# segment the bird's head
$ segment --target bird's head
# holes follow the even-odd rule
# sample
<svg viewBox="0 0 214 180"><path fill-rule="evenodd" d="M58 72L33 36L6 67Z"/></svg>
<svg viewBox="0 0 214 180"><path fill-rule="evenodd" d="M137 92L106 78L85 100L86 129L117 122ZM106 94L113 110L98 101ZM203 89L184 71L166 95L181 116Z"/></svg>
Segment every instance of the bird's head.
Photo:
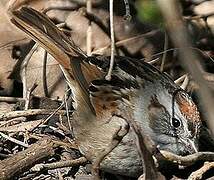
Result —
<svg viewBox="0 0 214 180"><path fill-rule="evenodd" d="M148 106L149 118L149 123L154 135L153 139L156 142L160 149L168 150L174 153L182 155L189 154L197 152L197 141L199 133L199 130L201 122L200 118L199 113L196 106L192 100L187 93L182 90L177 90L171 94L169 93L164 94L160 93L159 96L157 92L157 94L151 97L150 102Z"/></svg>

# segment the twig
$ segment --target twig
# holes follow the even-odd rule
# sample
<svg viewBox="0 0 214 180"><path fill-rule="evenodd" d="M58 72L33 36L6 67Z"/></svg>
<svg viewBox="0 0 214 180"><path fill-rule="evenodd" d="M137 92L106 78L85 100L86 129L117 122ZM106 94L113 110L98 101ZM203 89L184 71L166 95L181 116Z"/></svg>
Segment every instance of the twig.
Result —
<svg viewBox="0 0 214 180"><path fill-rule="evenodd" d="M0 116L0 120L6 120L10 119L24 116L25 118L25 116L40 115L47 115L53 113L57 114L57 115L61 114L65 114L67 112L63 110L60 110L56 112L55 111L57 110L51 109L28 109L30 110L22 111L16 111L1 113Z"/></svg>
<svg viewBox="0 0 214 180"><path fill-rule="evenodd" d="M161 62L160 70L162 73L164 69L164 65L166 60L167 55L167 51L166 51L168 48L168 42L169 42L167 33L165 31L165 35L164 48L164 52L166 53L163 53L162 61Z"/></svg>
<svg viewBox="0 0 214 180"><path fill-rule="evenodd" d="M26 93L27 93L25 99L26 97L25 101L25 105L24 110L28 110L30 103L31 95L34 90L35 90L38 85L35 83L34 83L32 87L29 89L28 89Z"/></svg>
<svg viewBox="0 0 214 180"><path fill-rule="evenodd" d="M187 87L189 83L189 78L188 74L185 74L183 75L174 81L176 84L180 84L182 81L182 85L181 83L180 87L185 90Z"/></svg>
<svg viewBox="0 0 214 180"><path fill-rule="evenodd" d="M0 102L5 102L14 103L19 102L23 102L26 100L24 98L14 97L12 97L0 96ZM54 100L56 100L56 99L52 98L49 99ZM59 102L59 99L57 99L58 100Z"/></svg>
<svg viewBox="0 0 214 180"><path fill-rule="evenodd" d="M160 61L160 58L156 58L152 60L148 62L148 63L152 65Z"/></svg>
<svg viewBox="0 0 214 180"><path fill-rule="evenodd" d="M29 170L32 172L37 172L43 170L43 169L48 170L59 168L68 167L77 166L75 165L80 165L87 162L87 159L84 157L80 157L80 158L73 160L68 160L52 163L46 164L40 163L42 164L37 164Z"/></svg>
<svg viewBox="0 0 214 180"><path fill-rule="evenodd" d="M114 32L114 28L113 13L113 0L109 0L110 12L110 24L111 40L111 56L109 69L107 74L105 78L107 80L111 80L111 75L113 70L114 62L115 45Z"/></svg>
<svg viewBox="0 0 214 180"><path fill-rule="evenodd" d="M70 134L71 134L71 133L70 129L69 129L60 122L61 123L57 122L56 125L57 125L59 129L63 131L65 135Z"/></svg>
<svg viewBox="0 0 214 180"><path fill-rule="evenodd" d="M24 117L18 117L20 118L15 118L5 121L0 121L0 130L1 128L1 127L5 126L9 124L13 124L11 125L16 124L17 124L21 122L26 121L26 118Z"/></svg>
<svg viewBox="0 0 214 180"><path fill-rule="evenodd" d="M28 146L29 148L29 145L23 142L9 136L1 132L0 131L0 136L1 136L6 139L12 142L14 142L14 143L27 148Z"/></svg>
<svg viewBox="0 0 214 180"><path fill-rule="evenodd" d="M25 40L29 40L27 38L23 38L21 39L14 40L12 41L7 42L9 43L4 44L0 44L0 50L7 48L9 48L15 44L20 43L20 45L22 41L25 42L27 41Z"/></svg>
<svg viewBox="0 0 214 180"><path fill-rule="evenodd" d="M161 52L153 54L152 56L151 54L151 57L155 57L159 55L164 54L166 52L177 50L183 50L188 48L192 50L195 50L199 52L204 55L204 56L209 58L213 63L214 61L214 60L208 53L203 51L198 48L194 47L189 47L191 46L187 47L183 47L175 48L171 48ZM144 58L140 59L142 60L146 59Z"/></svg>
<svg viewBox="0 0 214 180"><path fill-rule="evenodd" d="M44 54L43 65L43 72L42 76L43 84L43 89L45 97L48 97L49 96L48 92L47 79L47 73L46 75L47 69L47 60L48 54L46 50L45 50Z"/></svg>
<svg viewBox="0 0 214 180"><path fill-rule="evenodd" d="M63 114L59 112L63 112L64 115L65 113L67 112L63 110L59 110L63 107L64 103L63 101L62 103L57 109L53 110L52 111L51 115L49 116L36 126L30 130L28 131L33 132L33 130L37 128L39 126L43 124L44 124L49 121L51 117L57 114L60 114L58 115Z"/></svg>
<svg viewBox="0 0 214 180"><path fill-rule="evenodd" d="M22 102L26 100L24 98L12 97L8 97L0 96L0 102L9 102L11 103Z"/></svg>
<svg viewBox="0 0 214 180"><path fill-rule="evenodd" d="M74 141L62 142L64 141L58 140L53 140L54 144L56 144L58 146L68 147L69 148L79 150L78 147Z"/></svg>
<svg viewBox="0 0 214 180"><path fill-rule="evenodd" d="M202 179L203 174L207 172L209 170L213 168L214 168L214 162L205 162L203 166L199 169L196 171L191 173L191 174L188 178L188 180L198 180Z"/></svg>
<svg viewBox="0 0 214 180"><path fill-rule="evenodd" d="M27 83L26 70L28 63L31 58L33 54L37 49L38 48L38 44L36 43L32 48L28 54L27 54L22 63L21 68L22 72L21 70L22 74L21 72L22 76L23 90L23 98L25 98L26 100L27 96Z"/></svg>
<svg viewBox="0 0 214 180"><path fill-rule="evenodd" d="M4 124L0 126L0 131L11 132L25 132L31 129L39 124L42 120L35 120L33 121L21 122L21 123L9 126L3 127L1 126L5 125L4 126L7 124ZM14 120L13 118L12 120Z"/></svg>
<svg viewBox="0 0 214 180"><path fill-rule="evenodd" d="M69 111L67 99L67 96L68 90L65 94L64 99L66 111L66 114L69 127L70 132L72 132L72 127L70 119ZM70 91L70 88L69 89Z"/></svg>
<svg viewBox="0 0 214 180"><path fill-rule="evenodd" d="M32 145L29 146L26 150L19 152L16 154L4 160L0 161L0 179L3 180L14 179L14 176L19 174L25 171L30 168L37 163L38 163L44 160L44 158L48 157L54 154L55 152L54 150L56 146L50 137L46 138L44 138L40 140Z"/></svg>
<svg viewBox="0 0 214 180"><path fill-rule="evenodd" d="M61 135L61 136L65 136L64 132L60 129L56 127L49 125L41 125L40 123L39 127L43 128L47 128L47 127L57 133ZM37 125L37 127L38 127L38 126ZM34 127L34 129L35 129L35 128Z"/></svg>
<svg viewBox="0 0 214 180"><path fill-rule="evenodd" d="M91 55L92 47L92 23L90 19L89 22L87 32L86 43L87 51L87 55L89 56ZM86 3L86 9L87 13L92 13L92 4L91 0L87 0Z"/></svg>
<svg viewBox="0 0 214 180"><path fill-rule="evenodd" d="M161 154L163 155L164 159L165 160L178 164L178 165L189 166L193 165L196 162L200 160L207 161L214 161L214 152L199 152L189 155L185 156L181 156L174 154L170 152L161 150Z"/></svg>
<svg viewBox="0 0 214 180"><path fill-rule="evenodd" d="M214 125L213 121L214 113L213 109L214 105L213 97L210 91L206 82L203 77L203 75L199 67L199 63L198 59L199 59L193 51L189 48L184 48L182 47L189 47L191 46L189 38L187 34L187 31L182 20L181 14L178 11L179 7L178 9L179 2L175 0L157 0L167 24L167 27L170 33L171 38L175 46L179 48L183 48L181 52L180 50L180 59L182 62L185 68L188 68L187 69L198 84L200 86L199 90L199 94L203 105L201 106L205 112L207 123L213 135L214 135Z"/></svg>
<svg viewBox="0 0 214 180"><path fill-rule="evenodd" d="M142 34L138 35L122 40L116 42L115 45L117 47L119 47L129 42L134 41L140 38L145 37L150 37L154 35L159 32L161 31L157 30L152 30L152 31ZM103 53L101 52L107 49L112 45L110 44L102 48L96 50L92 52L92 54L96 54Z"/></svg>

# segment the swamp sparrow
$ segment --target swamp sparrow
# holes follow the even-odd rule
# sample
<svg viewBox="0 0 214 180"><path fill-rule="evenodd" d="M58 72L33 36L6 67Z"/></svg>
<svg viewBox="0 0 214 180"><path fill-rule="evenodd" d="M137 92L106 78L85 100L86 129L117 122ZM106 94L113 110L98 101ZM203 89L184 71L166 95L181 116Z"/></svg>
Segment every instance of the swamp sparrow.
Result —
<svg viewBox="0 0 214 180"><path fill-rule="evenodd" d="M124 130L128 132L122 139L120 143L104 158L99 167L105 171L130 176L137 176L142 173L142 162L139 156L135 142L135 135L132 128L127 129L128 125L127 121L121 116L115 116L116 113L128 112L131 117L141 128L146 133L151 137L159 149L163 150L167 150L177 154L187 154L197 152L197 138L201 121L196 106L186 92L178 86L165 74L161 72L151 65L142 61L126 57L115 56L115 61L112 75L110 81L105 79L109 66L110 57L98 56L93 56L89 57L83 52L61 31L51 22L47 16L30 8L23 7L19 10L13 12L12 21L15 25L28 34L55 58L63 68L62 69L73 92L74 104L75 111L71 122L73 126L75 139L82 154L93 163L96 159L110 144L115 133Z"/></svg>

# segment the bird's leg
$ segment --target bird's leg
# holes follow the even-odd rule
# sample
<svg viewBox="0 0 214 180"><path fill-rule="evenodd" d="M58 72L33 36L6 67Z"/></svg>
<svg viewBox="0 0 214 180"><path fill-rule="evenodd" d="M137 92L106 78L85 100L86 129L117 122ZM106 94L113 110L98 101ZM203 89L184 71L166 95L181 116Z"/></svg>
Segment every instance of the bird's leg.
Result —
<svg viewBox="0 0 214 180"><path fill-rule="evenodd" d="M100 151L97 156L94 162L93 163L92 170L92 174L94 178L95 179L99 179L99 170L100 164L105 157L120 143L123 138L129 131L129 124L127 123L120 125L119 127L115 132L112 137L112 138L111 142L107 145L107 147Z"/></svg>

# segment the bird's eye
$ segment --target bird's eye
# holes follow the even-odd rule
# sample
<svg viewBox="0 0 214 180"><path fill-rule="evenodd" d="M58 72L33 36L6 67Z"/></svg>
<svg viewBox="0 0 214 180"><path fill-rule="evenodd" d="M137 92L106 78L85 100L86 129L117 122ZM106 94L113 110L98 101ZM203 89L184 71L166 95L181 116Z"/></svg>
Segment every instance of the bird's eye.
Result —
<svg viewBox="0 0 214 180"><path fill-rule="evenodd" d="M178 128L181 124L180 120L176 119L177 118L172 118L172 125L176 128Z"/></svg>

